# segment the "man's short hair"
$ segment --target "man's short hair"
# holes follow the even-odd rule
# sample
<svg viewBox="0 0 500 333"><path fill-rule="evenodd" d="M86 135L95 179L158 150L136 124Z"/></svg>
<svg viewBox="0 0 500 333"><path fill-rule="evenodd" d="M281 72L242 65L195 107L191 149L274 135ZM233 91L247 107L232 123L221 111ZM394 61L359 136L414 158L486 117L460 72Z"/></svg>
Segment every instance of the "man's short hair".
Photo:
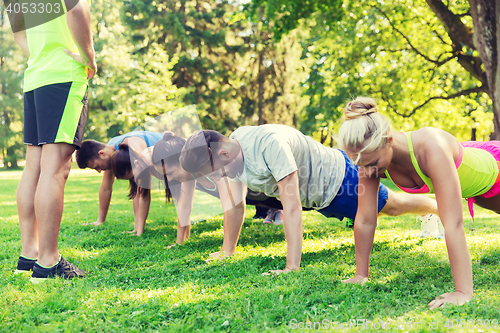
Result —
<svg viewBox="0 0 500 333"><path fill-rule="evenodd" d="M202 130L195 133L188 138L180 156L181 165L184 170L191 173L196 173L203 169L204 166L211 163L210 159L211 159L209 148L211 147L211 143L227 142L229 139L218 132L211 130ZM212 154L216 154L218 151L212 151Z"/></svg>
<svg viewBox="0 0 500 333"><path fill-rule="evenodd" d="M82 142L80 149L76 151L76 160L79 168L84 169L88 167L88 162L95 159L99 158L99 151L105 148L107 144L93 140L86 140Z"/></svg>

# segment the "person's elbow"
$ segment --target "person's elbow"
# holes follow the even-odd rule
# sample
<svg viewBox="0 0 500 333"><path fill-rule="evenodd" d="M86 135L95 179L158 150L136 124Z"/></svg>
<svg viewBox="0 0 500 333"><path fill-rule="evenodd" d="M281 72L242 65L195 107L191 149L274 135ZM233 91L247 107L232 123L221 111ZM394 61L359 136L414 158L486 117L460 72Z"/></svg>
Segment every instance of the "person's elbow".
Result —
<svg viewBox="0 0 500 333"><path fill-rule="evenodd" d="M21 32L14 32L12 33L13 39L17 45L22 45L23 41L27 40L26 39L25 32L23 31L19 31Z"/></svg>
<svg viewBox="0 0 500 333"><path fill-rule="evenodd" d="M86 0L81 0L76 3L76 5L75 6L74 1L67 1L65 0L65 3L67 11L67 17L83 17L90 16L90 12L88 4Z"/></svg>

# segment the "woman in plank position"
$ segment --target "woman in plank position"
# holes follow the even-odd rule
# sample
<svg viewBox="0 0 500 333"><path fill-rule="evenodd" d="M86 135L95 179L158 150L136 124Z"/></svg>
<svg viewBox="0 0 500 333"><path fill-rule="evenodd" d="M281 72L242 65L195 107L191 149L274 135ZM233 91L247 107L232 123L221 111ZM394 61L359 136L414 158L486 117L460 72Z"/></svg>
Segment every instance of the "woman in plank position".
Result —
<svg viewBox="0 0 500 333"><path fill-rule="evenodd" d="M463 304L473 298L473 284L471 263L463 226L462 205L462 198L467 198L470 212L473 218L472 203L495 212L500 213L500 184L499 180L500 142L496 141L484 142L467 142L459 143L454 136L440 129L425 127L409 133L391 132L389 123L377 110L374 100L370 98L358 98L346 104L345 113L345 121L339 132L339 141L351 159L360 167L359 184L364 190L359 196L359 204L354 226L356 261L356 275L345 282L363 282L368 278L370 253L372 248L377 216L377 196L380 178L389 178L402 190L409 193L435 193L439 214L445 230L445 237L455 288L455 292L442 294L429 304L431 309L442 306L447 303Z"/></svg>

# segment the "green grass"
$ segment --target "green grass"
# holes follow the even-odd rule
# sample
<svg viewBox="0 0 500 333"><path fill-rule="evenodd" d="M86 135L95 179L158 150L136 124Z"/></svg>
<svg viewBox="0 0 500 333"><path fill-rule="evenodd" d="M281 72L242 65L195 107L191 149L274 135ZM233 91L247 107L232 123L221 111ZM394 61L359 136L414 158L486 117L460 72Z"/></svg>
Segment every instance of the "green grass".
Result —
<svg viewBox="0 0 500 333"><path fill-rule="evenodd" d="M405 323L423 323L420 330L416 324L410 331L448 331L444 324L453 320L498 320L500 309L500 243L498 215L477 208L476 223L472 222L466 210L465 229L473 263L476 296L468 305L429 311L426 304L439 294L454 290L444 240L418 239L419 227L413 216L380 219L371 261L371 281L364 285L343 285L340 281L352 276L355 271L353 232L336 219L327 219L315 212L304 212L304 244L301 271L279 276L260 276L265 270L285 268L286 247L282 226L263 225L261 220L252 220L253 206L248 208L237 252L231 259L209 263L204 261L210 253L219 250L222 242L222 217L217 216L193 225L191 238L182 246L166 248L175 242L176 214L172 204L165 204L162 192L154 191L145 233L140 238L123 233L133 228L133 216L131 204L126 197L128 182L115 181L111 208L106 223L100 227L84 226L97 218L97 192L102 176L93 172L72 172L66 186L64 215L60 233L59 251L70 261L93 273L88 278L72 281L55 279L40 285L31 284L28 277L12 275L21 247L15 197L20 171L0 171L0 243L0 331L73 332L171 331L176 332L209 331L254 332L293 331L294 324L345 322L355 319L365 319L377 324L390 322L395 332ZM206 205L199 212L208 214L218 201L198 200ZM440 325L437 330L428 325L437 321ZM350 331L367 331L361 325Z"/></svg>

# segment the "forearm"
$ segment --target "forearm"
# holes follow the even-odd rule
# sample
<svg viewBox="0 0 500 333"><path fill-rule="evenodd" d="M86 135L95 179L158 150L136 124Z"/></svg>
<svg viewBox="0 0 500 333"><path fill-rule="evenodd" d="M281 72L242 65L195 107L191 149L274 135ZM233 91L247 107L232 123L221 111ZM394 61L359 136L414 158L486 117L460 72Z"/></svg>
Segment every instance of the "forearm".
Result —
<svg viewBox="0 0 500 333"><path fill-rule="evenodd" d="M244 202L237 205L233 208L229 210L224 212L224 237L222 249L226 255L231 255L235 252L241 229L244 220L245 208L246 206Z"/></svg>
<svg viewBox="0 0 500 333"><path fill-rule="evenodd" d="M95 61L95 54L92 36L90 11L89 6L86 0L80 0L77 5L66 13L67 23L74 41L85 64L93 64Z"/></svg>
<svg viewBox="0 0 500 333"><path fill-rule="evenodd" d="M150 192L144 197L140 196L139 192L137 195L139 197L138 200L138 208L134 215L135 217L135 229L138 235L142 234L144 232L146 220L148 216L150 205Z"/></svg>
<svg viewBox="0 0 500 333"><path fill-rule="evenodd" d="M471 261L466 241L465 234L462 223L459 223L453 226L445 228L445 235L447 250L449 255L449 259L456 291L461 292L472 297L473 293L473 282Z"/></svg>
<svg viewBox="0 0 500 333"><path fill-rule="evenodd" d="M29 58L30 54L28 45L27 40L26 31L24 30L21 31L12 33L14 34L13 35L14 40L16 43L21 49L25 55Z"/></svg>
<svg viewBox="0 0 500 333"><path fill-rule="evenodd" d="M99 206L98 217L97 222L105 222L108 210L109 210L110 203L112 194L112 190L104 189L101 187L99 190Z"/></svg>
<svg viewBox="0 0 500 333"><path fill-rule="evenodd" d="M302 211L301 207L294 207L290 208L288 207L283 210L283 215L285 234L287 245L287 258L286 269L293 270L298 270L300 266L302 249L303 235L302 215Z"/></svg>
<svg viewBox="0 0 500 333"><path fill-rule="evenodd" d="M192 209L192 205L186 204L182 202L178 202L177 209L178 223L183 227L190 226L191 222L190 220L190 216Z"/></svg>
<svg viewBox="0 0 500 333"><path fill-rule="evenodd" d="M354 239L355 243L356 265L356 275L360 275L364 277L369 277L369 264L370 256L373 245L375 229L376 229L376 218L374 223L364 223L356 219L354 226Z"/></svg>
<svg viewBox="0 0 500 333"><path fill-rule="evenodd" d="M182 245L184 241L188 239L190 236L190 225L184 226L179 222L179 219L177 222L177 244Z"/></svg>

